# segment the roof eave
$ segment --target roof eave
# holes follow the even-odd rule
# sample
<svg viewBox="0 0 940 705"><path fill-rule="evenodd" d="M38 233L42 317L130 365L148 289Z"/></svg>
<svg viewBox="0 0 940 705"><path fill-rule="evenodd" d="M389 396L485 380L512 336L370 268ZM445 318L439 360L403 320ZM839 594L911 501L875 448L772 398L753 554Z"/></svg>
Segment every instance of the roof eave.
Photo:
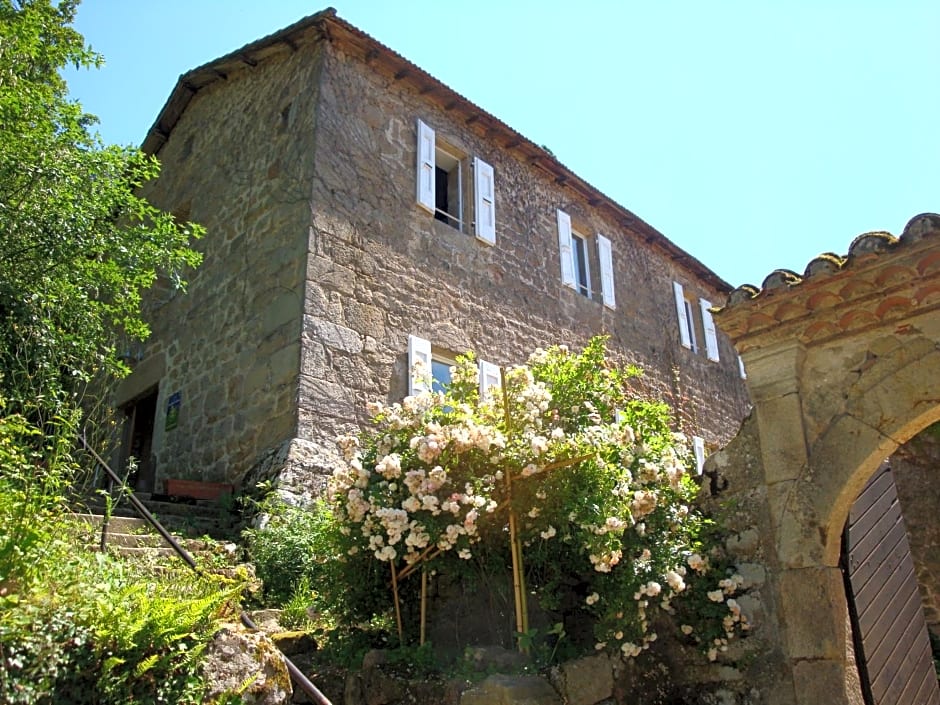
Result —
<svg viewBox="0 0 940 705"><path fill-rule="evenodd" d="M732 290L732 286L697 259L676 245L652 226L584 180L544 149L438 80L422 69L366 33L337 16L335 8L328 8L320 12L310 15L287 27L194 69L180 76L172 92L140 147L147 154L157 155L191 100L198 91L217 81L226 80L231 69L242 64L254 65L275 46L283 44L292 50L312 30L331 41L338 41L361 51L361 60L385 65L394 79L411 81L423 93L430 94L448 110L459 110L467 115L467 121L475 129L491 137L503 136L503 148L515 150L527 163L548 173L556 182L576 192L592 206L606 210L621 225L637 233L645 242L658 248L677 264L693 273L720 293L727 294Z"/></svg>

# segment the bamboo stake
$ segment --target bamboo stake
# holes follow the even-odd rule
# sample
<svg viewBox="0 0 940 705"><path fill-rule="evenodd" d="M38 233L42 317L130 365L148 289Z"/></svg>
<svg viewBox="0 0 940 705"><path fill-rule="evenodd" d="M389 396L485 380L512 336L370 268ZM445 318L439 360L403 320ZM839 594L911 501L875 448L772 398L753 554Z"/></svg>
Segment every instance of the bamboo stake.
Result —
<svg viewBox="0 0 940 705"><path fill-rule="evenodd" d="M521 539L517 534L516 538L517 546L517 551L520 558L519 591L519 597L522 605L521 609L523 624L522 633L528 633L529 629L529 619L526 582L522 562L522 547ZM528 652L528 648L524 651Z"/></svg>
<svg viewBox="0 0 940 705"><path fill-rule="evenodd" d="M400 605L398 587L397 575L395 565L393 561L389 561L391 569L392 584L393 592L394 604L397 628L400 644L403 644L403 629Z"/></svg>
<svg viewBox="0 0 940 705"><path fill-rule="evenodd" d="M420 632L419 645L423 646L425 642L426 632L427 597L427 573L426 566L422 566L421 581L421 593L420 616Z"/></svg>
<svg viewBox="0 0 940 705"><path fill-rule="evenodd" d="M508 469L504 472L507 496L511 552L516 630L518 634L525 634L527 618L524 613L525 605L525 597L523 591L522 556L520 543L518 537L516 514L512 504L512 472ZM509 409L509 397L506 382L505 369L501 367L500 371L504 405L504 413L507 438L511 433L511 419ZM519 650L524 653L528 651L520 637L517 641Z"/></svg>
<svg viewBox="0 0 940 705"><path fill-rule="evenodd" d="M523 612L524 606L524 596L522 592L522 574L521 565L522 559L519 544L516 539L517 533L515 512L510 508L509 517L510 543L511 553L516 630L517 634L525 634L525 622L527 621ZM520 639L518 643L520 651L524 653L528 651Z"/></svg>

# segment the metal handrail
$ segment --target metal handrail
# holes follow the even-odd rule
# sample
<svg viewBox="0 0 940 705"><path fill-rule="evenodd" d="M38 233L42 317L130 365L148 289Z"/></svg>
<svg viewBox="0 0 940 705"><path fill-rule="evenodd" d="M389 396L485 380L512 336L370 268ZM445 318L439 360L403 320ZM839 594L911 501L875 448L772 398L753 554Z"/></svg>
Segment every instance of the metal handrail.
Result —
<svg viewBox="0 0 940 705"><path fill-rule="evenodd" d="M178 543L174 537L170 534L139 499L130 491L127 496L136 511L162 536L193 571L200 575L205 574L198 566L190 553ZM331 701L313 684L287 656L281 653L284 659L292 681L317 705L332 705ZM108 476L110 482L121 484L120 478L101 457L88 443L83 432L78 438L82 446L99 464ZM245 611L241 611L240 620L248 629L259 629Z"/></svg>

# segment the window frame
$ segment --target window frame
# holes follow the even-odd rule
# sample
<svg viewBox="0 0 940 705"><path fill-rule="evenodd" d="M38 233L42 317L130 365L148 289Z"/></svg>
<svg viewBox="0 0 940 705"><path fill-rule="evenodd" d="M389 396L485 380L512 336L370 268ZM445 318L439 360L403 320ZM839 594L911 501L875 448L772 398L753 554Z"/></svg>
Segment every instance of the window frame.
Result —
<svg viewBox="0 0 940 705"><path fill-rule="evenodd" d="M417 144L416 199L419 206L430 213L434 219L462 233L472 232L478 240L490 246L496 243L495 197L496 193L494 168L479 157L471 154L449 141L438 136L437 132L419 118L417 122ZM465 178L469 170L470 179Z"/></svg>
<svg viewBox="0 0 940 705"><path fill-rule="evenodd" d="M573 287L576 292L589 299L593 299L591 281L591 273L588 237L572 228L571 233L571 246L572 268L574 279ZM579 261L583 266L583 273L579 267Z"/></svg>

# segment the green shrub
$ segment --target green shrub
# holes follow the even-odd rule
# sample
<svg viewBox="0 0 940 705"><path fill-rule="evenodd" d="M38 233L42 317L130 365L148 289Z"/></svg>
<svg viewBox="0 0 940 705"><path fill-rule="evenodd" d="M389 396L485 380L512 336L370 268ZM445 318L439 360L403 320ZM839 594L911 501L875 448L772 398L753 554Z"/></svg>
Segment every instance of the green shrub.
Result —
<svg viewBox="0 0 940 705"><path fill-rule="evenodd" d="M219 619L235 612L242 585L157 566L126 562L86 549L87 530L70 521L63 494L75 466L68 451L75 426L69 419L52 419L40 430L16 414L4 415L0 399L0 703L200 703L204 691L198 660Z"/></svg>

